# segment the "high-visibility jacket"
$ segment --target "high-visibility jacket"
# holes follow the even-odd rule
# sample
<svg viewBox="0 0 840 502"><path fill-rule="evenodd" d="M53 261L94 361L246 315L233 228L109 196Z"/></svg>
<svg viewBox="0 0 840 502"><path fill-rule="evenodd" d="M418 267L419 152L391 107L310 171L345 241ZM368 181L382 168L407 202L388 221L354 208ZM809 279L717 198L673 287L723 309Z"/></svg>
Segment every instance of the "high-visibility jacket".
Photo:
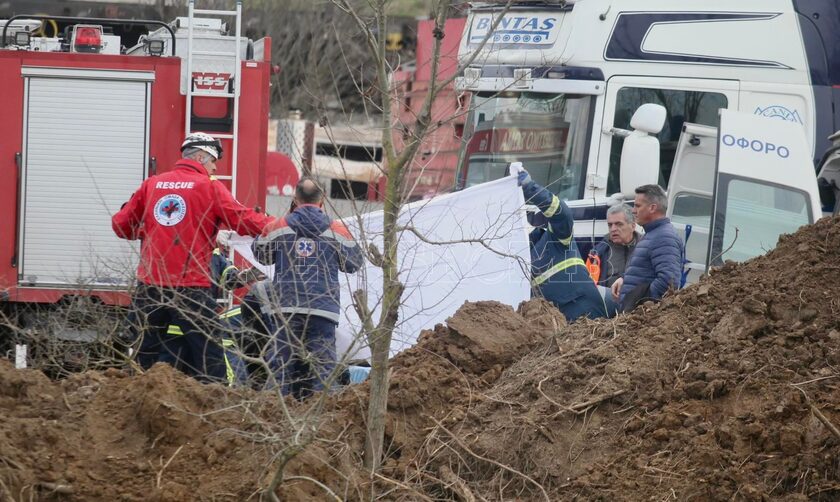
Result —
<svg viewBox="0 0 840 502"><path fill-rule="evenodd" d="M529 236L531 245L532 285L545 298L555 304L571 322L582 315L592 318L607 316L606 307L590 275L573 238L573 218L570 210L566 203L543 187L532 181L522 187L526 202L537 206L547 221L545 225L534 229Z"/></svg>
<svg viewBox="0 0 840 502"><path fill-rule="evenodd" d="M199 163L189 159L180 159L174 170L147 178L121 210L112 217L112 227L117 236L128 240L141 239L140 261L137 271L137 279L144 284L168 287L211 287L211 280L209 274L211 255L215 245L218 229L231 229L242 235L258 236L272 219L240 204L221 182L211 178L205 168Z"/></svg>

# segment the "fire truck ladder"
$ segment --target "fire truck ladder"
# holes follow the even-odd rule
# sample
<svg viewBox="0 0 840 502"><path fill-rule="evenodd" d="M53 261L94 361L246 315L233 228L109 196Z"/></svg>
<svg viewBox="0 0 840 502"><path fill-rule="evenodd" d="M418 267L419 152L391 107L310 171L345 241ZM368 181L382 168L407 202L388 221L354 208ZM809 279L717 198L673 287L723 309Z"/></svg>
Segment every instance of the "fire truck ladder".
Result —
<svg viewBox="0 0 840 502"><path fill-rule="evenodd" d="M187 71L188 79L186 91L186 112L185 131L186 135L197 131L192 129L192 101L193 97L232 99L233 103L233 112L231 133L216 133L209 131L204 131L220 140L230 139L232 146L230 155L231 175L217 175L216 178L222 180L230 180L232 194L236 197L237 181L239 119L239 104L241 81L241 34L242 0L236 0L235 10L223 10L201 9L195 8L195 0L189 0L188 11L188 36ZM194 28L195 24L194 20L196 15L229 16L235 18L235 48L233 52L199 50L195 50ZM208 57L229 58L234 62L234 68L233 78L224 92L213 90L195 90L193 76L194 56Z"/></svg>

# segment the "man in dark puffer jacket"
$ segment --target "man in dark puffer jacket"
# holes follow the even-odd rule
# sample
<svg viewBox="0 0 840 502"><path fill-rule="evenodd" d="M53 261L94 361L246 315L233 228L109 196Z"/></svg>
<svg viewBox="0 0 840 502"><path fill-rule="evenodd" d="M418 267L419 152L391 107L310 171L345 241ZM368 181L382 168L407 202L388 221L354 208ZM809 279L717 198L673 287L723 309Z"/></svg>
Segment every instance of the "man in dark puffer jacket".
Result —
<svg viewBox="0 0 840 502"><path fill-rule="evenodd" d="M617 280L612 287L613 296L619 302L621 311L629 311L644 300L660 300L669 288L679 289L683 243L667 216L667 197L663 189L657 185L644 185L637 188L633 211L637 222L645 229L645 234L638 243L631 257L623 278Z"/></svg>

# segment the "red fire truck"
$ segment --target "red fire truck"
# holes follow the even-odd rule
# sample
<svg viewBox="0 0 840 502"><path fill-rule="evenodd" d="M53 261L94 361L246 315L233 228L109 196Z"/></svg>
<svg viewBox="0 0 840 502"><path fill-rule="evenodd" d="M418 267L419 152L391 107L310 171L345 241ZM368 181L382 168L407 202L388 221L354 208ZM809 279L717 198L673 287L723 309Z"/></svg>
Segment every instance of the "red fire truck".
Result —
<svg viewBox="0 0 840 502"><path fill-rule="evenodd" d="M190 0L187 15L172 22L33 16L16 16L1 23L0 76L3 118L0 122L0 173L3 179L0 211L7 216L0 220L0 301L10 304L59 302L64 296L91 295L108 304L126 304L138 256L139 244L118 239L111 230L110 218L147 176L169 170L180 156L179 147L185 134L200 130L221 139L226 154L216 175L244 205L265 207L265 171L269 101L270 39L251 41L241 36L241 1L230 11L197 9ZM111 27L128 24L146 25L148 32L132 47L123 46ZM43 23L59 27L55 30L41 30Z"/></svg>

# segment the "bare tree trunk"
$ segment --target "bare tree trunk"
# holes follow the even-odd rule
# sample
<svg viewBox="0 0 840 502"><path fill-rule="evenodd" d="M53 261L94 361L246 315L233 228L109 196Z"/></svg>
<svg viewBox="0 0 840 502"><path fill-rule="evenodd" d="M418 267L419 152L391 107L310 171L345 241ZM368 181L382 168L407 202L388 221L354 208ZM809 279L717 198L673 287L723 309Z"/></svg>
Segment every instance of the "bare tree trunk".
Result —
<svg viewBox="0 0 840 502"><path fill-rule="evenodd" d="M399 257L398 253L399 231L399 213L404 201L403 184L407 169L419 147L431 121L432 104L440 87L435 85L442 37L450 0L435 1L435 40L429 90L426 96L411 139L400 153L396 152L391 134L393 125L391 111L395 100L394 91L390 86L387 62L385 56L385 37L369 37L371 47L377 54L378 95L383 119L383 150L387 165L387 182L385 196L383 224L384 228L382 265L383 273L383 294L381 315L370 341L371 354L370 397L368 406L367 435L365 445L365 466L373 471L378 470L383 457L384 442L389 386L389 361L391 340L397 321L404 287L399 280ZM379 33L384 34L387 26L384 3L380 2L375 12Z"/></svg>
<svg viewBox="0 0 840 502"><path fill-rule="evenodd" d="M399 308L404 287L398 280L398 244L397 221L399 215L401 183L399 174L402 166L394 164L389 170L384 211L384 252L382 257L383 279L383 298L380 320L370 339L371 356L370 397L368 407L367 432L365 446L365 466L373 471L378 470L383 456L384 435L389 387L389 360L392 335L398 319Z"/></svg>
<svg viewBox="0 0 840 502"><path fill-rule="evenodd" d="M336 5L354 20L365 39L376 66L377 87L373 97L382 114L382 139L384 163L387 167L387 182L384 204L384 220L383 251L380 264L383 271L383 294L380 317L376 327L367 328L371 354L370 393L367 417L367 435L365 445L365 466L373 471L378 470L383 456L389 385L389 359L392 336L397 323L404 286L399 279L399 261L398 248L400 227L398 219L405 197L403 186L408 169L424 138L434 126L436 120L445 120L447 117L432 117L433 105L438 93L453 81L455 74L439 82L438 74L442 41L451 0L436 0L432 2L435 24L433 35L435 39L432 56L428 90L412 131L400 151L396 150L391 131L396 127L391 112L398 99L389 79L390 68L386 57L385 38L387 27L386 0L374 0L367 3L375 20L376 32L363 20L359 10L355 9L350 0L332 0ZM472 56L463 65L471 64L507 12L513 0L508 0L502 13L494 21L489 32Z"/></svg>

